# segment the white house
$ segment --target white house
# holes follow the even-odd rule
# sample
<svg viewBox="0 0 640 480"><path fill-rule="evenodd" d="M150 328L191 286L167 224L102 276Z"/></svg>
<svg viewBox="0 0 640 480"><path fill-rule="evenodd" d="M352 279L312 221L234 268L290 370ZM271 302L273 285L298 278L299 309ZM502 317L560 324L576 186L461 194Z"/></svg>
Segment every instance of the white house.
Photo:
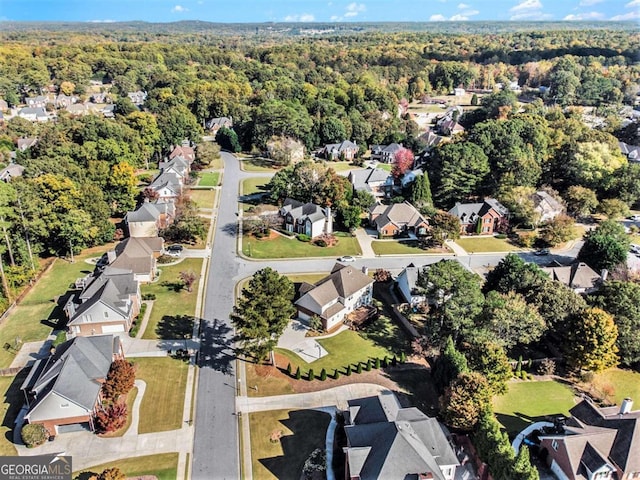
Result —
<svg viewBox="0 0 640 480"><path fill-rule="evenodd" d="M279 212L284 221L284 229L290 232L307 235L311 238L324 234L328 234L332 233L332 214L330 206L324 208L312 203L308 203L304 204L293 199L286 199Z"/></svg>
<svg viewBox="0 0 640 480"><path fill-rule="evenodd" d="M320 317L324 329L330 331L340 326L348 314L362 306L370 305L372 301L373 287L374 280L366 274L351 266L336 263L330 275L322 279L314 285L305 283L300 287L300 298L295 302L298 312L298 318L304 321L309 321L314 315Z"/></svg>
<svg viewBox="0 0 640 480"><path fill-rule="evenodd" d="M416 306L426 302L426 296L420 292L417 286L418 274L420 269L411 262L396 278L397 285L405 301L412 306Z"/></svg>

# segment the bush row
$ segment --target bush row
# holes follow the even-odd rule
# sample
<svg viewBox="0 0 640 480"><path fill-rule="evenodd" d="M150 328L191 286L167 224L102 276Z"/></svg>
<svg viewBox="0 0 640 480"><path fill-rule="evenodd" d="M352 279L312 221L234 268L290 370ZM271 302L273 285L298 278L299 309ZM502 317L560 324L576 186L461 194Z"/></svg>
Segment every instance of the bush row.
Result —
<svg viewBox="0 0 640 480"><path fill-rule="evenodd" d="M298 380L304 377L309 381L318 380L322 381L326 380L329 376L334 379L338 379L342 375L349 376L355 373L360 374L364 371L370 371L374 369L386 368L390 366L395 366L399 363L404 363L406 360L406 356L403 351L399 358L395 356L389 357L369 359L365 362L358 362L354 368L352 364L347 365L344 369L334 369L333 374L329 375L324 367L322 368L318 376L312 367L304 376L299 366L294 370L290 362L287 366L286 371L289 376Z"/></svg>

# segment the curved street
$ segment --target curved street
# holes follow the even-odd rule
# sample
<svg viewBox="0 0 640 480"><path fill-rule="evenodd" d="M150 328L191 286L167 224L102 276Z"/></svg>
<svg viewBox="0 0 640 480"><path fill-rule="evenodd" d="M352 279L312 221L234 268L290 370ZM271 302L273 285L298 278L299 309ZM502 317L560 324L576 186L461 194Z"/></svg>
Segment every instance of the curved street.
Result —
<svg viewBox="0 0 640 480"><path fill-rule="evenodd" d="M336 258L319 258L253 261L237 256L238 236L238 202L240 182L245 178L260 176L265 174L241 171L238 159L230 153L222 152L224 164L224 174L215 220L213 246L205 293L203 316L201 323L201 344L199 356L198 383L196 396L194 449L191 477L196 480L233 479L240 478L239 437L236 413L236 395L241 393L241 385L237 377L235 355L233 348L233 328L229 318L234 302L234 290L237 282L268 266L282 273L307 273L329 271L336 262ZM411 262L420 266L436 262L444 258L456 258L462 263L472 269L495 266L507 253L488 253L484 254L396 256L357 258L353 265L357 267L383 268L397 273ZM571 245L567 250L544 257L537 257L530 252L519 252L525 260L540 263L554 259L563 263L574 260L583 242L579 241Z"/></svg>

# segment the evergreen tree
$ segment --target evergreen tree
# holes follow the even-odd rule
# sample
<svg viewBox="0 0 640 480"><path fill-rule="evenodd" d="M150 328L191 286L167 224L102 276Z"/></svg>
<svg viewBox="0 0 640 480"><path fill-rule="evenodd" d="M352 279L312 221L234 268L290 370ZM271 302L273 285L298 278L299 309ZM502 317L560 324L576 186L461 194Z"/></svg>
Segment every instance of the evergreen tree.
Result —
<svg viewBox="0 0 640 480"><path fill-rule="evenodd" d="M296 380L300 380L301 378L301 372L300 367L297 367L296 369L295 376Z"/></svg>
<svg viewBox="0 0 640 480"><path fill-rule="evenodd" d="M527 446L521 443L520 449L514 460L512 467L512 472L511 478L516 478L520 480L539 480L539 474L537 469L531 463L529 450Z"/></svg>
<svg viewBox="0 0 640 480"><path fill-rule="evenodd" d="M326 369L324 368L322 368L320 375L320 379L321 381L325 381L327 377Z"/></svg>
<svg viewBox="0 0 640 480"><path fill-rule="evenodd" d="M464 354L458 351L455 346L450 335L446 341L440 355L436 361L433 371L432 376L437 389L441 392L448 386L450 382L460 374L469 371L467 360Z"/></svg>
<svg viewBox="0 0 640 480"><path fill-rule="evenodd" d="M433 206L430 182L428 175L426 173L422 175L418 175L412 185L411 192L411 203L418 208L429 206Z"/></svg>
<svg viewBox="0 0 640 480"><path fill-rule="evenodd" d="M313 369L310 369L308 373L308 379L309 381L313 381L315 378L315 374Z"/></svg>

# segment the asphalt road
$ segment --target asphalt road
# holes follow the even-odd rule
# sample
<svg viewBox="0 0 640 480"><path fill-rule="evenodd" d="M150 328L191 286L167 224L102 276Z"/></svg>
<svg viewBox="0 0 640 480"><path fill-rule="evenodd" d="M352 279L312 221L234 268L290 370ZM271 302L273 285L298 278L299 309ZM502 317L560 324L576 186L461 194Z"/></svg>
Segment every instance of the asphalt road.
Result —
<svg viewBox="0 0 640 480"><path fill-rule="evenodd" d="M198 386L196 401L194 448L192 467L192 479L197 480L240 479L239 438L237 419L235 415L235 398L238 385L235 370L235 355L233 349L233 329L229 318L234 302L234 287L237 282L268 266L282 273L307 273L329 271L336 262L336 258L254 261L237 257L238 191L240 179L260 175L241 171L237 160L232 154L222 152L225 167L207 286L205 294L204 316L202 320ZM506 254L471 254L459 257L426 255L411 257L403 256L393 257L359 258L351 264L356 267L383 268L396 273L412 262L417 266L434 263L444 258L456 258L465 265L475 270L497 265ZM525 260L543 264L555 259L562 263L569 263L577 254L583 242L577 242L572 249L558 255L536 256L530 253L519 253Z"/></svg>

